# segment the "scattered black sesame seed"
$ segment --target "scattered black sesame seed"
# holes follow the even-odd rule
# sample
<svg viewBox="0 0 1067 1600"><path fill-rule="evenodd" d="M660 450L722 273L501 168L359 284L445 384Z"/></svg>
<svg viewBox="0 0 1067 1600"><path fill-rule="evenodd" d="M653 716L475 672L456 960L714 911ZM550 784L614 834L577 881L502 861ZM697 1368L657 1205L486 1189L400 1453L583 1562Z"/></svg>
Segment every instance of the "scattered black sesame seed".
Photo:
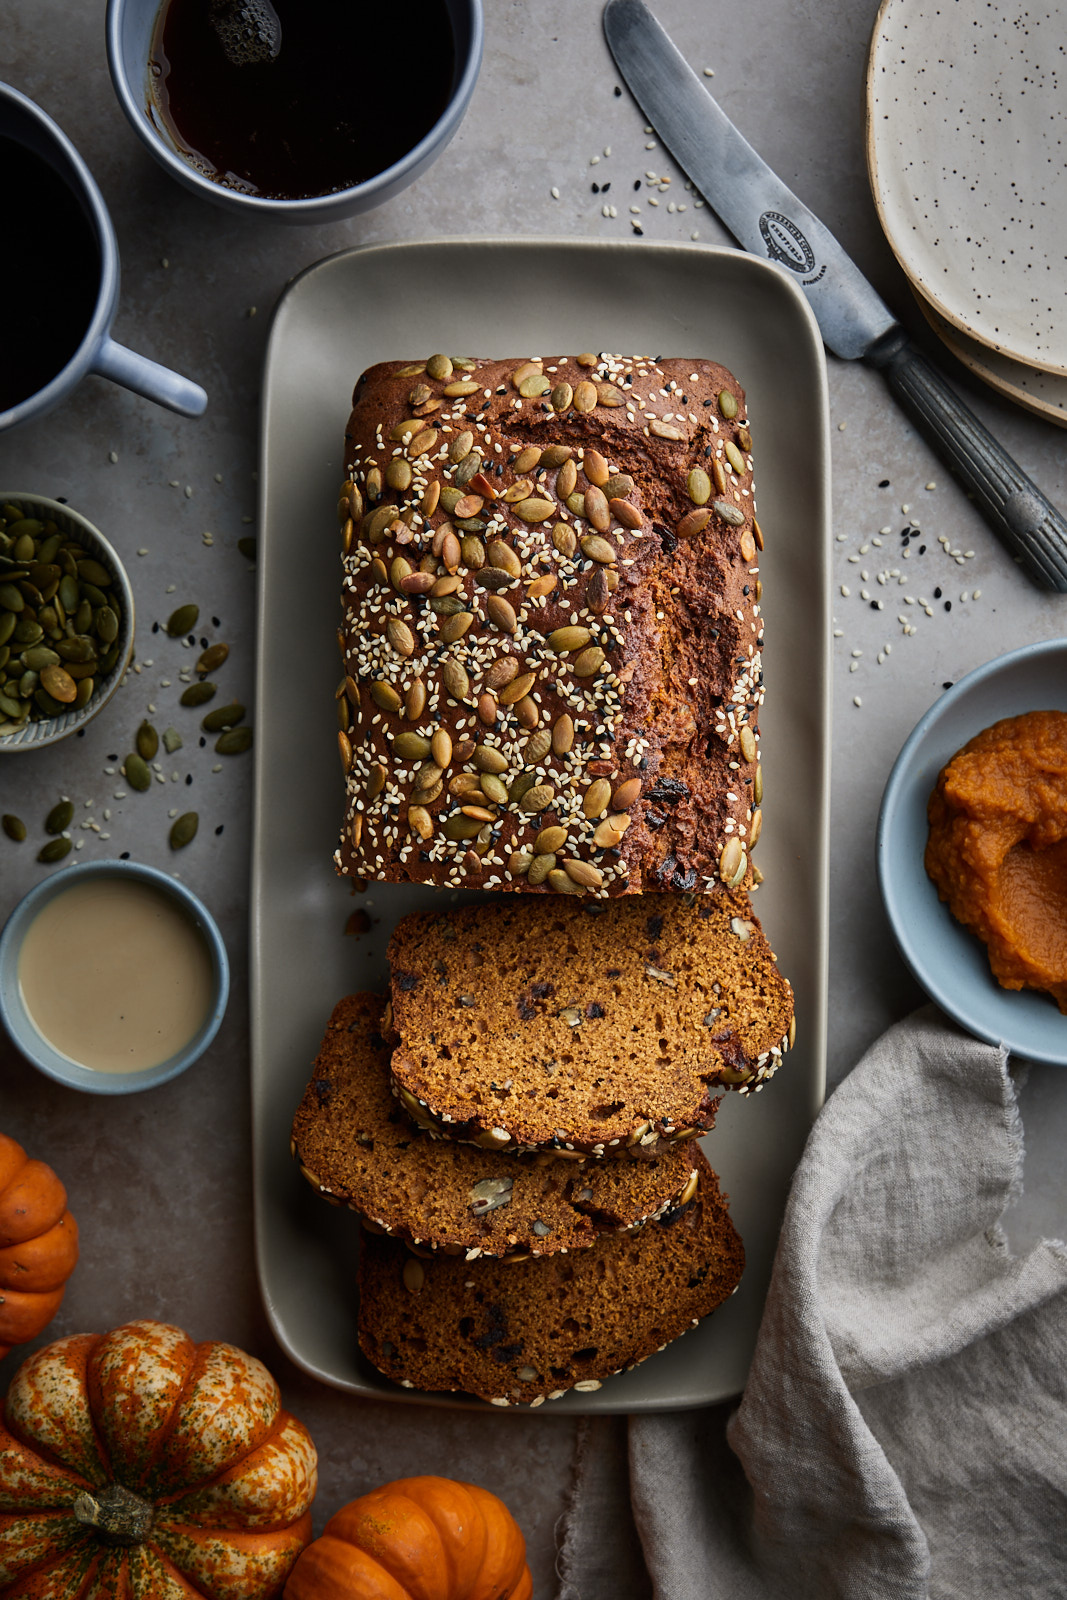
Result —
<svg viewBox="0 0 1067 1600"><path fill-rule="evenodd" d="M921 556L926 553L926 545L921 545L918 552Z"/></svg>
<svg viewBox="0 0 1067 1600"><path fill-rule="evenodd" d="M221 824L215 828L215 836L220 836L223 832L225 826Z"/></svg>
<svg viewBox="0 0 1067 1600"><path fill-rule="evenodd" d="M206 739L202 736L199 741L199 747L202 748L206 747Z"/></svg>
<svg viewBox="0 0 1067 1600"><path fill-rule="evenodd" d="M606 193L610 190L611 185L610 181L602 185L601 192Z"/></svg>
<svg viewBox="0 0 1067 1600"><path fill-rule="evenodd" d="M631 223L634 234L643 236L643 229L635 222Z"/></svg>
<svg viewBox="0 0 1067 1600"><path fill-rule="evenodd" d="M213 626L217 627L221 626L221 622L219 618L212 616L212 622Z"/></svg>
<svg viewBox="0 0 1067 1600"><path fill-rule="evenodd" d="M193 781L192 775L187 773L185 780L186 786L190 786Z"/></svg>
<svg viewBox="0 0 1067 1600"><path fill-rule="evenodd" d="M952 608L952 603L949 599L944 602L944 609L946 612L950 612Z"/></svg>
<svg viewBox="0 0 1067 1600"><path fill-rule="evenodd" d="M879 609L879 601L872 600L870 603L870 609Z"/></svg>
<svg viewBox="0 0 1067 1600"><path fill-rule="evenodd" d="M942 599L942 590L940 586L934 588L934 599Z"/></svg>
<svg viewBox="0 0 1067 1600"><path fill-rule="evenodd" d="M86 729L82 728L77 729L76 737L80 738L84 737Z"/></svg>
<svg viewBox="0 0 1067 1600"><path fill-rule="evenodd" d="M154 634L157 634L159 630L159 625L158 620L152 624L151 632Z"/></svg>
<svg viewBox="0 0 1067 1600"><path fill-rule="evenodd" d="M641 186L641 180L639 179L634 181L633 188L635 192L640 190Z"/></svg>
<svg viewBox="0 0 1067 1600"><path fill-rule="evenodd" d="M593 182L591 186L591 190L593 194L600 194L600 187L597 183Z"/></svg>
<svg viewBox="0 0 1067 1600"><path fill-rule="evenodd" d="M945 691L953 687L953 680L943 682L942 686Z"/></svg>
<svg viewBox="0 0 1067 1600"><path fill-rule="evenodd" d="M878 486L881 488L885 488L890 486L890 481L888 478L880 481Z"/></svg>
<svg viewBox="0 0 1067 1600"><path fill-rule="evenodd" d="M120 854L120 860L125 860L130 859L130 852L125 851Z"/></svg>

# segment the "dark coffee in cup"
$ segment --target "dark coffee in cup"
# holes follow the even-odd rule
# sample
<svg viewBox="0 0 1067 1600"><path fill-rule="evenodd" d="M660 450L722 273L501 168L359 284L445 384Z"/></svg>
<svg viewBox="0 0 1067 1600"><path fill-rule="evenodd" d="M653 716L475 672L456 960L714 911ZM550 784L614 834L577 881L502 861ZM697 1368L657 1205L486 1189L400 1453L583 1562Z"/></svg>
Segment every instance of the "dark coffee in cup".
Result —
<svg viewBox="0 0 1067 1600"><path fill-rule="evenodd" d="M9 232L0 260L0 412L21 403L51 382L75 355L89 327L99 292L101 261L95 233L75 193L41 156L16 140L0 135L0 191Z"/></svg>

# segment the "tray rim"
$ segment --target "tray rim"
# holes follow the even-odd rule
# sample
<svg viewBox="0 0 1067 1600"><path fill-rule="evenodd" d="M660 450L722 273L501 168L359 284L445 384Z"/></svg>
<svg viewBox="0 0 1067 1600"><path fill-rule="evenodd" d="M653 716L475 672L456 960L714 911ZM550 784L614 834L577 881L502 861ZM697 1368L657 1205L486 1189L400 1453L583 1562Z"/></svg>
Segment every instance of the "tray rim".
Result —
<svg viewBox="0 0 1067 1600"><path fill-rule="evenodd" d="M789 274L772 262L739 249L688 242L638 240L628 241L561 235L535 237L459 234L376 242L340 248L308 264L287 281L273 309L265 352L259 417L257 526L261 536L267 524L270 478L264 467L276 369L275 352L285 318L310 279L346 259L481 248L491 252L594 253L740 259L747 270L772 280L806 330L816 356L817 393L813 396L814 436L818 447L819 529L818 551L828 585L832 514L828 382L822 337L807 299ZM673 1410L720 1403L739 1393L736 1387L693 1400L686 1396L617 1404L569 1391L563 1400L532 1412L527 1406L496 1407L471 1395L401 1389L382 1377L383 1388L347 1381L320 1366L293 1344L280 1320L267 1281L261 1199L261 1155L256 1138L258 1065L262 1059L262 1020L260 1004L262 965L261 851L262 797L266 778L264 745L257 741L254 766L249 921L250 1092L253 1223L257 1280L270 1331L287 1357L304 1373L334 1389L363 1398L515 1416L631 1413ZM823 586L824 642L817 664L815 698L820 706L821 758L816 765L818 806L809 840L819 866L815 896L818 932L815 959L814 1004L806 1014L805 1035L813 1059L804 1103L809 1127L825 1100L828 1002L830 782L833 702L829 588ZM266 704L266 655L262 643L267 563L257 555L257 705Z"/></svg>

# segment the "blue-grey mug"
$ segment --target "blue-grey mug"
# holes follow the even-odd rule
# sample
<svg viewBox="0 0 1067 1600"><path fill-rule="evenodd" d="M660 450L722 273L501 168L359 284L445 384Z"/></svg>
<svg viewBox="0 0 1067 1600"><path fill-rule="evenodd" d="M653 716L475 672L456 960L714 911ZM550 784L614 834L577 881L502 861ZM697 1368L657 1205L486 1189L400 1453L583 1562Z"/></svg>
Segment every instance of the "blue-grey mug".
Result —
<svg viewBox="0 0 1067 1600"><path fill-rule="evenodd" d="M120 275L117 239L105 202L84 160L57 124L27 96L0 82L0 134L28 148L54 170L76 198L94 234L99 254L99 279L92 313L78 347L62 369L33 394L0 413L0 433L43 415L65 399L89 372L106 377L162 406L186 416L200 416L207 406L207 395L199 385L115 342L109 335L118 303Z"/></svg>

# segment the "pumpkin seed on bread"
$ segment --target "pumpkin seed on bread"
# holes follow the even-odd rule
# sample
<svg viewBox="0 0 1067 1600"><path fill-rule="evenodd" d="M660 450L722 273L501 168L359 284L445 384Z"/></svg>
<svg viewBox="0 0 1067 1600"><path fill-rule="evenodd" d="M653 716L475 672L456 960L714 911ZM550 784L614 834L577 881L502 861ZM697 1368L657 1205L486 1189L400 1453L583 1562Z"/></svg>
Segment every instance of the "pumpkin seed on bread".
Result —
<svg viewBox="0 0 1067 1600"><path fill-rule="evenodd" d="M430 1137L414 1128L388 1084L389 1052L380 1032L385 1000L363 993L346 996L332 1011L308 1086L293 1121L292 1146L305 1177L322 1195L359 1211L377 1228L412 1243L461 1252L468 1256L538 1255L589 1247L601 1232L639 1226L689 1199L696 1185L693 1146L667 1148L651 1160L580 1163L549 1155L516 1158Z"/></svg>
<svg viewBox="0 0 1067 1600"><path fill-rule="evenodd" d="M757 1090L773 1074L792 1037L793 997L743 891L725 891L715 896L646 895L607 902L509 898L407 916L397 924L390 944L392 1079L409 1111L449 1137L501 1150L554 1149L609 1157L691 1137L714 1123L717 1087Z"/></svg>
<svg viewBox="0 0 1067 1600"><path fill-rule="evenodd" d="M384 1374L405 1387L434 1391L463 1391L501 1405L538 1405L571 1389L597 1390L608 1376L636 1365L706 1317L736 1289L745 1257L712 1168L697 1150L699 1181L694 1201L683 1210L632 1233L605 1234L588 1250L514 1264L493 1260L468 1261L438 1254L429 1259L417 1259L395 1240L371 1236L361 1242L359 1269L359 1344L365 1356Z"/></svg>
<svg viewBox="0 0 1067 1600"><path fill-rule="evenodd" d="M748 883L763 815L758 716L763 697L760 529L755 517L752 442L743 390L726 369L705 358L647 358L593 353L540 359L437 358L380 363L361 374L346 432L341 498L343 580L337 737L345 783L344 821L334 863L348 877L602 898L652 891L708 892Z"/></svg>

